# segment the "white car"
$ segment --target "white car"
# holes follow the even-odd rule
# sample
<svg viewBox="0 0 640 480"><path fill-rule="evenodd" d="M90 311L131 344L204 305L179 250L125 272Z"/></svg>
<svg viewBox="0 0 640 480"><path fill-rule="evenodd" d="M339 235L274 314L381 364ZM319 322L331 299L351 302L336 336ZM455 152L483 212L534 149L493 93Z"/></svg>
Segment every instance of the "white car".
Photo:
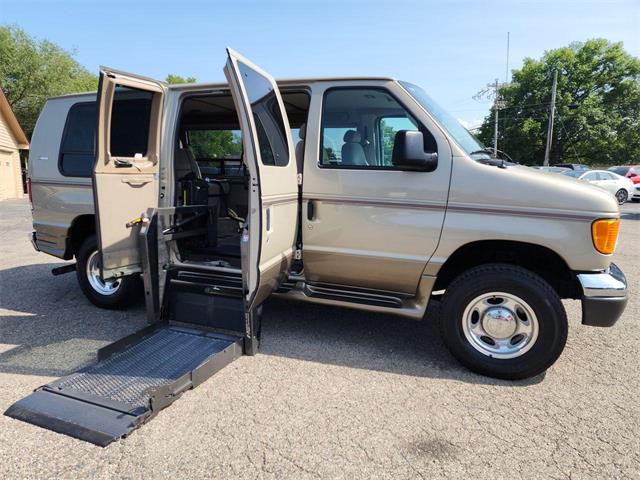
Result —
<svg viewBox="0 0 640 480"><path fill-rule="evenodd" d="M634 197L635 191L635 186L631 180L615 173L610 171L600 170L590 170L585 172L571 171L561 173L567 175L583 180L600 187L612 193L617 199L620 206Z"/></svg>

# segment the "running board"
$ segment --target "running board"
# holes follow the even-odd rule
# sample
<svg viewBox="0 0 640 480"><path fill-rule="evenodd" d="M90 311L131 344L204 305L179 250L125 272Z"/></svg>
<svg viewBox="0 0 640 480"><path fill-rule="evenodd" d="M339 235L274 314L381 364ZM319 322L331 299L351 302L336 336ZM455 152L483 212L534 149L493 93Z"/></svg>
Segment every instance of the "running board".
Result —
<svg viewBox="0 0 640 480"><path fill-rule="evenodd" d="M164 324L162 326L152 325L99 350L97 363L46 385L9 407L5 415L104 447L118 439L126 436L179 398L183 392L196 387L243 353L243 338L203 330Z"/></svg>
<svg viewBox="0 0 640 480"><path fill-rule="evenodd" d="M344 287L306 284L303 290L306 295L310 297L320 298L329 300L346 301L352 303L363 304L391 308L401 308L403 299L399 296L379 291Z"/></svg>

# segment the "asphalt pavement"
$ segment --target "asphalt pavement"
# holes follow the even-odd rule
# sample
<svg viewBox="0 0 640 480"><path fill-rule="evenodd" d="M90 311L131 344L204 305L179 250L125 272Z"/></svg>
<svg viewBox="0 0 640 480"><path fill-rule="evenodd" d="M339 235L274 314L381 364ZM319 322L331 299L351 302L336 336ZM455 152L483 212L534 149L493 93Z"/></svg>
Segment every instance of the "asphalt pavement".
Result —
<svg viewBox="0 0 640 480"><path fill-rule="evenodd" d="M581 326L579 301L565 301L571 329L564 353L546 374L526 381L510 382L481 377L462 368L445 349L433 324L355 311L271 300L265 303L261 351L256 357L242 357L187 394L127 438L104 449L0 415L0 478L299 478L495 478L640 478L640 250L640 203L624 205L620 242L615 260L628 277L632 296L623 316L612 329ZM74 274L52 277L51 268L64 262L33 250L26 237L32 228L28 201L0 201L0 412L41 385L93 361L97 349L142 327L145 323L143 304L125 312L100 310L89 303L80 292Z"/></svg>

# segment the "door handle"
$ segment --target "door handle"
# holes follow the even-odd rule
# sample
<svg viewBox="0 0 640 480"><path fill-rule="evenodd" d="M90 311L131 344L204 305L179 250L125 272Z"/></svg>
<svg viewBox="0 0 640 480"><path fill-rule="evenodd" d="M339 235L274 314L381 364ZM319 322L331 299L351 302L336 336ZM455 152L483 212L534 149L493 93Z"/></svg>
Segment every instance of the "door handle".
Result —
<svg viewBox="0 0 640 480"><path fill-rule="evenodd" d="M308 220L314 220L315 216L315 205L313 200L308 200L307 205L307 216Z"/></svg>
<svg viewBox="0 0 640 480"><path fill-rule="evenodd" d="M266 212L266 231L269 232L271 231L271 211L270 207L267 207Z"/></svg>
<svg viewBox="0 0 640 480"><path fill-rule="evenodd" d="M121 181L128 184L132 186L141 186L151 182L151 179L147 178L133 177L131 178L122 178Z"/></svg>
<svg viewBox="0 0 640 480"><path fill-rule="evenodd" d="M114 166L117 168L128 168L133 166L133 165L130 161L123 159L116 158L115 160L114 158Z"/></svg>

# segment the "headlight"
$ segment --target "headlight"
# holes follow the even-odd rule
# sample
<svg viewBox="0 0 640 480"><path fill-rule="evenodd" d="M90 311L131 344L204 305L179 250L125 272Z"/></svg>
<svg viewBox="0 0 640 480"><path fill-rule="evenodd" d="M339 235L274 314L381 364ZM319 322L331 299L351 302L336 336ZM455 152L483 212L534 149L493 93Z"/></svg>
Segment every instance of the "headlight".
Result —
<svg viewBox="0 0 640 480"><path fill-rule="evenodd" d="M616 248L620 224L620 219L600 219L592 222L592 238L594 246L599 253L606 254L612 254Z"/></svg>

